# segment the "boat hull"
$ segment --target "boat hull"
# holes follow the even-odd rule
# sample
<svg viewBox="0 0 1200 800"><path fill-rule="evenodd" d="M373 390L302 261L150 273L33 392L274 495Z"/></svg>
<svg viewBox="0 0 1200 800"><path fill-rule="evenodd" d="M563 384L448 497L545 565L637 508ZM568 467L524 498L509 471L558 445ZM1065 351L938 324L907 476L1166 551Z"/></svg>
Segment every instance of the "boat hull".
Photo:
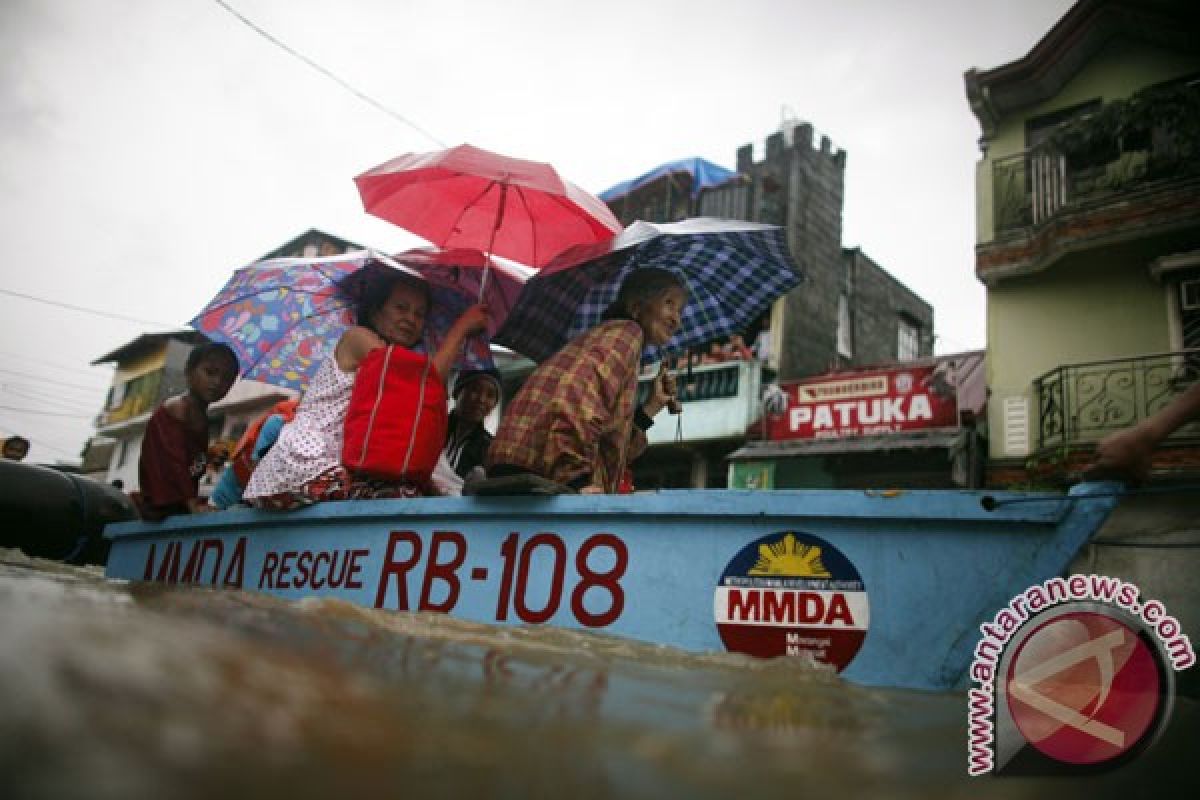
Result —
<svg viewBox="0 0 1200 800"><path fill-rule="evenodd" d="M982 624L1026 587L1060 574L1113 508L1117 493L1104 484L1084 484L1069 496L959 491L670 491L622 496L439 498L328 503L286 513L241 510L108 526L111 543L108 577L242 588L292 599L322 595L380 609L437 611L485 623L546 624L596 631L701 652L730 650L762 656L807 654L838 669L846 679L868 685L934 689L961 687Z"/></svg>

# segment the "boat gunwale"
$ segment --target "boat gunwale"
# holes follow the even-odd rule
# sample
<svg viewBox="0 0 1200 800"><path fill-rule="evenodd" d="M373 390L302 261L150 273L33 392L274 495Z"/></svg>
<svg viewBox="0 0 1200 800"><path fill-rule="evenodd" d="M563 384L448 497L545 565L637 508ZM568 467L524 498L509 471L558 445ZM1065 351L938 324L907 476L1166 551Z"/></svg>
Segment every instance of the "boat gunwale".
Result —
<svg viewBox="0 0 1200 800"><path fill-rule="evenodd" d="M241 508L212 513L175 516L153 524L135 520L107 525L103 536L112 539L134 536L169 536L231 528L273 530L284 528L428 518L446 520L511 516L533 520L551 518L583 519L596 516L611 518L651 516L662 520L718 516L725 522L740 519L760 521L767 519L815 520L860 519L918 522L944 522L967 521L980 525L1025 523L1056 526L1082 497L1112 497L1113 483L1093 483L1076 485L1069 494L974 490L859 490L855 489L747 490L666 490L625 495L518 497L447 497L364 500L321 503L286 512Z"/></svg>

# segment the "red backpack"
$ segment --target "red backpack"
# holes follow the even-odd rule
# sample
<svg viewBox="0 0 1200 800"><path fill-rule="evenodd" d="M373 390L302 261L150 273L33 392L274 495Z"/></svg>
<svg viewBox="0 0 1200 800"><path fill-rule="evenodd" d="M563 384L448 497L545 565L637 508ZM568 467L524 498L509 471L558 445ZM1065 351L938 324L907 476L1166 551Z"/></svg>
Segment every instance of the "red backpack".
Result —
<svg viewBox="0 0 1200 800"><path fill-rule="evenodd" d="M427 486L444 446L448 422L447 397L443 381L428 357L399 346L391 345L370 350L358 366L345 421L342 460L345 467L377 478L408 481Z"/></svg>

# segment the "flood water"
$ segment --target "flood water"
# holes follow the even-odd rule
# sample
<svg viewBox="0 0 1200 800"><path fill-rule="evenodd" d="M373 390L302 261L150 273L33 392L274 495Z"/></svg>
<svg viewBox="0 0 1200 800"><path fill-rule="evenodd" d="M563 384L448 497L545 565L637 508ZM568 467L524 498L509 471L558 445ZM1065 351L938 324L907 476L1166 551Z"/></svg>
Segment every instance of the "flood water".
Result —
<svg viewBox="0 0 1200 800"><path fill-rule="evenodd" d="M239 591L107 581L98 568L75 568L27 558L17 551L0 550L0 795L7 798L310 797L462 797L639 798L954 797L1043 798L1156 797L1200 787L1194 768L1200 720L1195 701L1179 698L1165 738L1128 767L1096 778L967 778L964 694L867 689L795 660L764 661L725 654L698 655L592 634L544 628L502 628L462 622L441 616L378 611L326 599L291 602Z"/></svg>

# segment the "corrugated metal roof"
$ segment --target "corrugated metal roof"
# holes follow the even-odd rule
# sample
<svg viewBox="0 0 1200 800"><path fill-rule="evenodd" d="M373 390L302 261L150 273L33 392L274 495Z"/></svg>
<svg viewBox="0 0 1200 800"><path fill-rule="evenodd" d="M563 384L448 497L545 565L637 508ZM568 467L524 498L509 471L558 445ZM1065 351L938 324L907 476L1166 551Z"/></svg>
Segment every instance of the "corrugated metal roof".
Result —
<svg viewBox="0 0 1200 800"><path fill-rule="evenodd" d="M958 446L962 438L970 434L968 429L954 428L869 436L845 437L833 439L752 442L730 454L728 460L739 461L802 456L943 448L949 449Z"/></svg>
<svg viewBox="0 0 1200 800"><path fill-rule="evenodd" d="M204 335L192 329L182 329L167 332L143 334L103 356L92 361L90 365L97 365L114 361L119 362L145 350L171 339L176 339L193 344L207 340Z"/></svg>

